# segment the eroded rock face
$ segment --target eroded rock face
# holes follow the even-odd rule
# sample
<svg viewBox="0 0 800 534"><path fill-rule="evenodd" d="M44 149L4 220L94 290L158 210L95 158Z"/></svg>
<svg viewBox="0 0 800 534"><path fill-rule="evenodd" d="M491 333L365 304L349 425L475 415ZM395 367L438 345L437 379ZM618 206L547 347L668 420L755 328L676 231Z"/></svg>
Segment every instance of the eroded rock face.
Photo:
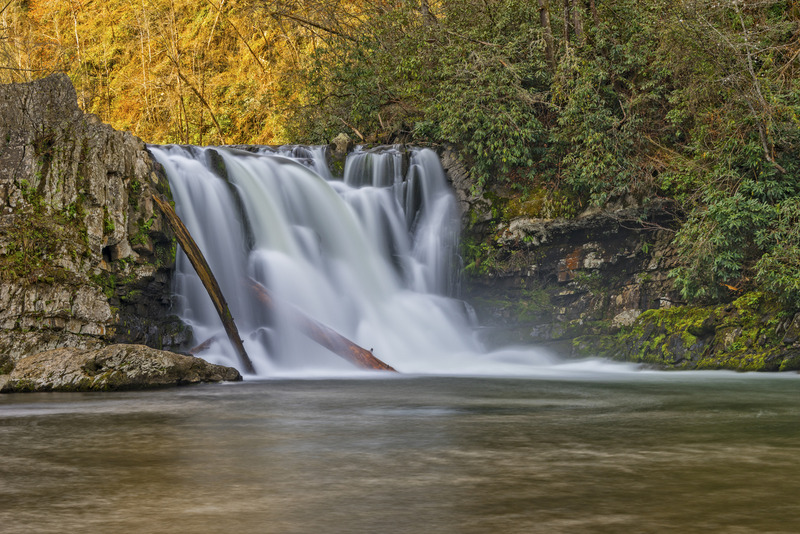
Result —
<svg viewBox="0 0 800 534"><path fill-rule="evenodd" d="M475 185L471 178L467 167L454 148L447 146L440 153L440 161L447 177L453 187L462 217L462 229L467 226L488 223L492 218L492 203L484 194L483 188Z"/></svg>
<svg viewBox="0 0 800 534"><path fill-rule="evenodd" d="M159 348L175 348L190 337L183 324L170 314L170 279L176 247L160 213L153 208L152 193L158 191L168 194L168 183L156 170L143 142L129 134L117 131L79 110L74 88L66 75L58 74L32 83L0 85L0 282L0 355L16 361L37 351L63 347L94 348L114 342L142 343Z"/></svg>
<svg viewBox="0 0 800 534"><path fill-rule="evenodd" d="M509 343L555 343L561 345L561 353L571 353L571 340L580 336L611 331L632 324L644 310L670 307L679 300L668 277L676 259L669 246L672 233L658 228L669 224L668 219L651 218L647 224L640 223L641 212L628 209L586 215L572 219L540 219L518 218L498 225L490 239L492 245L478 273L468 274L464 284L464 297L475 306L480 322L486 327L487 341L490 345Z"/></svg>
<svg viewBox="0 0 800 534"><path fill-rule="evenodd" d="M0 376L0 392L57 391L98 391L151 388L208 382L235 381L243 379L235 369L208 363L198 358L155 349L141 345L125 345L115 344L98 349L86 350L71 348L63 348L42 352L20 359L10 374Z"/></svg>
<svg viewBox="0 0 800 534"><path fill-rule="evenodd" d="M731 369L741 371L795 371L800 369L800 313L786 319L774 297L752 290L731 302L708 306L683 302L669 275L680 259L670 241L681 224L669 211L669 206L651 202L646 208L627 197L569 218L546 218L540 208L539 215L519 215L521 203L511 210L514 193L496 187L473 191L465 169L455 154L441 156L463 211L466 244L463 248L466 269L462 297L474 306L485 345L490 348L511 344L545 344L564 356L613 358L661 368L698 369ZM526 202L537 210L544 204L534 196Z"/></svg>

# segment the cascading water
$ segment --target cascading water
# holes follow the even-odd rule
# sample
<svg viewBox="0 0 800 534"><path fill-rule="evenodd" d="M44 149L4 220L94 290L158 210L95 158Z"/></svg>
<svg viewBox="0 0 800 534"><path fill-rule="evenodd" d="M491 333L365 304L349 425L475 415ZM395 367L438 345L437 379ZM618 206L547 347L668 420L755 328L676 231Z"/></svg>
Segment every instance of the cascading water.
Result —
<svg viewBox="0 0 800 534"><path fill-rule="evenodd" d="M353 373L352 366L300 334L280 311L270 313L254 297L244 282L249 276L264 285L281 302L288 303L366 348L391 366L405 373L514 372L510 367L548 362L544 353L530 349L486 355L474 338L465 303L452 298L457 287L456 251L460 224L456 203L435 153L428 149L412 150L406 155L398 149L350 154L346 162L343 181L332 178L325 161L324 148L292 147L251 152L225 147L214 148L153 146L149 149L166 170L178 213L199 245L220 284L259 376ZM202 357L216 363L236 366L238 360L226 339L212 303L183 253L177 257L175 289L178 314L191 325L197 342L216 339Z"/></svg>

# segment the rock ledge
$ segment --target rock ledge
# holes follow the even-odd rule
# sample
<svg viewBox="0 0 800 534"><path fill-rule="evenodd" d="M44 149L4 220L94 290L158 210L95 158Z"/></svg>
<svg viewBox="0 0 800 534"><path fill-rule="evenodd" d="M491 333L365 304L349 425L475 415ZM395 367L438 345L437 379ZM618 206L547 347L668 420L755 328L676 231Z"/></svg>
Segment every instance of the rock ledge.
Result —
<svg viewBox="0 0 800 534"><path fill-rule="evenodd" d="M19 359L10 374L0 375L0 392L65 391L97 391L145 389L205 382L238 381L243 377L233 368L211 364L199 358L163 351L140 345L124 345L118 344L91 350L71 348L60 348L39 353Z"/></svg>

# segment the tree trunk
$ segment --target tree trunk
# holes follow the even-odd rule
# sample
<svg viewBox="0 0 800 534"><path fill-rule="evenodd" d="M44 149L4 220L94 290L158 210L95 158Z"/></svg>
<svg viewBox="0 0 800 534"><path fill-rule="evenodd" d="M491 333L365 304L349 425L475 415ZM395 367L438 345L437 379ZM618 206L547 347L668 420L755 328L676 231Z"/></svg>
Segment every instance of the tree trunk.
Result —
<svg viewBox="0 0 800 534"><path fill-rule="evenodd" d="M255 374L255 370L242 342L226 301L214 276L201 251L185 226L169 203L153 194L153 199L164 214L170 227L175 234L178 241L196 271L209 295L222 322L228 337L238 354L240 362L246 373Z"/></svg>
<svg viewBox="0 0 800 534"><path fill-rule="evenodd" d="M593 22L596 27L599 23L599 16L596 5L596 1L594 0L589 0L589 6L592 17Z"/></svg>
<svg viewBox="0 0 800 534"><path fill-rule="evenodd" d="M554 39L550 20L549 9L547 4L547 0L538 0L540 16L540 23L543 29L545 44L545 49L546 59L551 72L551 73L555 73L556 65L554 47Z"/></svg>
<svg viewBox="0 0 800 534"><path fill-rule="evenodd" d="M577 43L583 43L583 30L582 11L579 0L572 0L572 9L571 7L572 16L573 28Z"/></svg>
<svg viewBox="0 0 800 534"><path fill-rule="evenodd" d="M371 351L366 350L338 333L332 329L316 321L298 309L287 303L280 303L280 312L289 318L292 323L305 335L322 346L346 360L361 368L396 372L396 370L373 355ZM258 300L271 309L277 308L276 303L267 289L255 280L250 279L248 287L252 290Z"/></svg>

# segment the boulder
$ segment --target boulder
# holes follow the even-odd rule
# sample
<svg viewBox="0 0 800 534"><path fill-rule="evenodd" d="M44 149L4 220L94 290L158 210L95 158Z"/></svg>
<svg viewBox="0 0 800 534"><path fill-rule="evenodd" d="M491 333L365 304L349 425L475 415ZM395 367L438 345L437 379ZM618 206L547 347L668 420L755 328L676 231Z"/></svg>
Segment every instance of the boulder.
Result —
<svg viewBox="0 0 800 534"><path fill-rule="evenodd" d="M9 374L0 376L0 392L65 391L97 391L143 389L208 382L239 381L243 377L233 368L211 364L199 358L155 349L141 345L126 345L116 344L97 349L87 350L72 348L61 348L38 353L19 360Z"/></svg>

